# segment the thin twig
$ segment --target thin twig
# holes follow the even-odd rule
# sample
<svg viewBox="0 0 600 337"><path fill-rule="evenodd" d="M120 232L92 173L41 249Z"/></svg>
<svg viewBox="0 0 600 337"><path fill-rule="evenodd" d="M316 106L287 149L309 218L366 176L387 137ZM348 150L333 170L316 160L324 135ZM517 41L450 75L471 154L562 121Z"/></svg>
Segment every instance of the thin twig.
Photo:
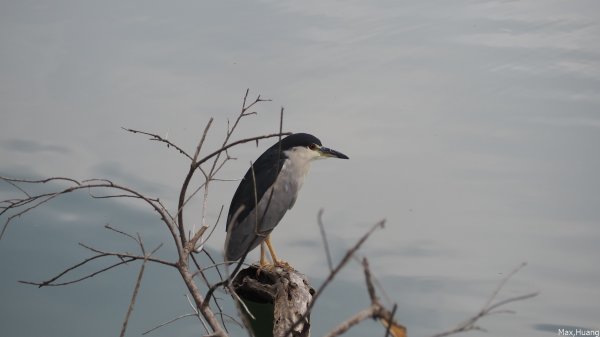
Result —
<svg viewBox="0 0 600 337"><path fill-rule="evenodd" d="M206 286L210 288L211 286L209 281L204 272L207 268L201 268L194 254L189 254L197 270L192 274L192 278L197 277L195 276L200 275ZM216 299L214 301L220 315L221 321L225 330L227 330L222 314L223 310L221 306ZM215 263L211 256L206 251L206 254L213 263L214 264L210 267L214 267L218 274L221 280L223 280L219 269L214 265ZM205 297L205 302L208 301Z"/></svg>
<svg viewBox="0 0 600 337"><path fill-rule="evenodd" d="M215 156L233 147L241 144L259 140L277 137L289 135L292 133L290 132L284 132L280 133L269 134L260 136L251 137L239 140L229 143L221 148L216 150L204 157L196 163L195 167L198 167L205 162Z"/></svg>
<svg viewBox="0 0 600 337"><path fill-rule="evenodd" d="M190 164L190 168L188 172L180 190L177 213L177 225L179 232L179 241L182 247L184 247L186 243L185 228L183 220L183 208L185 204L186 200L186 195L189 184L194 173L199 166L195 166L197 157L199 155L202 145L210 127L213 121L212 117L207 124L205 128L202 136L197 147L193 158ZM189 252L181 252L186 255L185 258Z"/></svg>
<svg viewBox="0 0 600 337"><path fill-rule="evenodd" d="M155 134L139 130L132 129L123 127L120 127L124 130L135 134L141 134L146 135L151 137L150 140L162 142L167 144L167 147L172 147L191 160L193 158L188 154L181 148L175 144L165 138L162 137L157 134Z"/></svg>
<svg viewBox="0 0 600 337"><path fill-rule="evenodd" d="M132 235L116 228L111 226L110 224L106 224L104 227L119 234L123 235L137 242L137 239Z"/></svg>
<svg viewBox="0 0 600 337"><path fill-rule="evenodd" d="M328 265L330 273L331 272L333 271L333 264L331 255L327 238L326 234L322 217L325 210L321 209L320 209L318 213L317 220L322 238Z"/></svg>
<svg viewBox="0 0 600 337"><path fill-rule="evenodd" d="M196 306L195 307L188 295L186 294L185 296L188 303L191 308L195 311L197 316L201 322L206 332L209 333L209 329L207 324L202 318L199 311Z"/></svg>
<svg viewBox="0 0 600 337"><path fill-rule="evenodd" d="M1 179L24 183L44 183L52 181L66 181L74 183L75 185L55 192L38 194L22 199L3 210L0 215L7 211L25 207L7 218L0 233L0 239L2 238L10 222L16 218L60 196L84 189L102 189L123 191L133 196L137 199L142 200L156 211L169 229L175 241L178 252L182 252L183 248L177 239L176 225L174 223L171 216L157 199L152 199L129 187L116 184L111 181L104 179L91 179L80 182L74 179L59 177L55 177L42 180L30 180L3 178Z"/></svg>
<svg viewBox="0 0 600 337"><path fill-rule="evenodd" d="M97 254L101 257L113 256L117 257L122 260L126 258L134 260L142 260L146 259L151 262L153 262L171 267L177 267L177 263L153 257L147 257L128 253L118 252L110 252L104 251L94 248L82 243L79 243L80 246L89 250ZM157 250L161 248L163 244L162 243L154 250Z"/></svg>
<svg viewBox="0 0 600 337"><path fill-rule="evenodd" d="M522 269L526 266L527 262L522 262L520 265L515 268L503 278L487 301L484 306L484 308L490 307L491 304L508 281L511 278Z"/></svg>
<svg viewBox="0 0 600 337"><path fill-rule="evenodd" d="M363 272L365 276L365 281L367 288L367 289L371 302L377 302L378 298L376 294L374 284L373 286L372 274L371 274L367 258L366 257L362 259Z"/></svg>
<svg viewBox="0 0 600 337"><path fill-rule="evenodd" d="M245 312L251 319L255 320L256 318L251 312L247 306L246 304L235 291L232 291L231 293L235 298L237 303L243 308Z"/></svg>
<svg viewBox="0 0 600 337"><path fill-rule="evenodd" d="M153 328L142 333L142 335L146 335L160 328L170 324L180 319L189 317L193 317L197 316L197 313L187 313L189 314L184 314L171 319L160 324L154 327Z"/></svg>
<svg viewBox="0 0 600 337"><path fill-rule="evenodd" d="M314 295L308 310L307 312L311 310L318 298L329 284L335 277L339 272L347 263L355 253L359 249L375 230L383 228L385 224L385 220L381 220L371 227L355 244L352 248L347 251L345 255L335 268L334 268Z"/></svg>
<svg viewBox="0 0 600 337"><path fill-rule="evenodd" d="M217 218L215 221L214 225L213 225L211 230L208 234L204 240L202 240L201 246L203 246L205 242L207 242L211 237L217 227L218 224L223 213L224 207L224 205L221 205ZM211 256L210 258L213 262L214 264L214 261Z"/></svg>
<svg viewBox="0 0 600 337"><path fill-rule="evenodd" d="M391 332L391 329L394 325L395 324L393 318L396 312L397 308L397 304L394 304L391 312L390 315L389 319L383 318L380 319L385 320L385 324L387 325L384 337L389 337Z"/></svg>
<svg viewBox="0 0 600 337"><path fill-rule="evenodd" d="M390 335L393 337L406 337L406 328L403 326L395 322L393 318L397 308L395 304L390 312L380 302L375 292L375 288L373 284L372 275L369 266L367 258L363 258L362 263L365 280L371 303L369 307L357 313L346 320L339 324L326 335L326 337L336 337L348 331L349 329L365 320L372 318L380 321L386 329L385 334L386 337Z"/></svg>
<svg viewBox="0 0 600 337"><path fill-rule="evenodd" d="M133 293L129 304L128 309L121 328L120 337L124 337L126 332L129 320L135 304L140 287L146 264L148 260L149 255L146 254L142 239L140 235L138 234L137 240L144 255L144 259L140 268L136 281Z"/></svg>
<svg viewBox="0 0 600 337"><path fill-rule="evenodd" d="M375 313L377 309L375 306L369 306L369 307L360 311L343 322L329 332L323 337L336 337L346 333L349 329L365 320L372 318Z"/></svg>
<svg viewBox="0 0 600 337"><path fill-rule="evenodd" d="M506 304L513 302L525 300L537 296L540 292L535 292L523 295L513 297L493 303L494 299L498 296L499 292L503 289L507 282L519 271L527 264L523 263L514 269L505 277L501 281L492 294L488 299L481 310L474 316L461 323L451 330L433 335L432 337L443 337L463 332L478 330L485 330L476 324L479 320L487 316L502 313L513 313L513 311L505 310L494 310Z"/></svg>
<svg viewBox="0 0 600 337"><path fill-rule="evenodd" d="M355 244L355 245L348 250L345 255L335 268L331 271L326 279L313 296L308 308L302 316L292 324L288 330L284 335L287 336L302 322L303 322L310 313L316 302L323 292L325 288L329 285L340 271L348 262L356 252L376 229L383 228L385 224L385 220L381 220L371 227Z"/></svg>
<svg viewBox="0 0 600 337"><path fill-rule="evenodd" d="M121 265L126 264L137 259L131 258L114 264L82 277L71 281L59 283L51 283L59 277L55 277L49 281L39 282L35 282L19 280L18 282L23 284L27 284L34 285L41 287L48 286L63 286L73 284L93 277L101 273ZM67 272L64 272L60 274L61 276ZM72 270L75 268L70 268L67 270Z"/></svg>
<svg viewBox="0 0 600 337"><path fill-rule="evenodd" d="M37 184L44 184L49 182L58 181L72 182L73 183L78 184L80 183L76 180L72 178L64 177L53 177L42 179L18 179L1 176L0 175L0 179L4 180L8 182L20 183Z"/></svg>

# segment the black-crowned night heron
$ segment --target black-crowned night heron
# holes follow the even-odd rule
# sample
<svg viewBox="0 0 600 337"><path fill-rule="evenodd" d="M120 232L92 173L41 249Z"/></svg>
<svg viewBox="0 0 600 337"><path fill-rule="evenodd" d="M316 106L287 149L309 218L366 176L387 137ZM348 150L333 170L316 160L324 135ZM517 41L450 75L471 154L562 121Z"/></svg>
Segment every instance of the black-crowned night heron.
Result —
<svg viewBox="0 0 600 337"><path fill-rule="evenodd" d="M261 244L261 266L266 266L266 262L263 241L268 246L274 265L281 264L274 251L269 238L270 233L281 220L286 212L294 205L305 176L308 172L311 162L316 159L329 157L347 159L346 155L331 149L324 147L319 139L312 135L304 133L296 133L286 137L266 150L251 166L240 183L234 195L230 205L226 226L227 234L225 244L225 261L237 261L257 246Z"/></svg>

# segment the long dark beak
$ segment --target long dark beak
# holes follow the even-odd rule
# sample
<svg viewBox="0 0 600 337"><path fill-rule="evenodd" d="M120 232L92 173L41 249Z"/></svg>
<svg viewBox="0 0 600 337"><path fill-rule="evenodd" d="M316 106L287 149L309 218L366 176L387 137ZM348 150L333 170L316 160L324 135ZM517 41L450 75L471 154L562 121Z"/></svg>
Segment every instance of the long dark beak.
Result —
<svg viewBox="0 0 600 337"><path fill-rule="evenodd" d="M338 151L325 147L323 147L323 146L319 148L319 152L320 152L322 156L327 157L331 157L343 159L349 159L349 157Z"/></svg>

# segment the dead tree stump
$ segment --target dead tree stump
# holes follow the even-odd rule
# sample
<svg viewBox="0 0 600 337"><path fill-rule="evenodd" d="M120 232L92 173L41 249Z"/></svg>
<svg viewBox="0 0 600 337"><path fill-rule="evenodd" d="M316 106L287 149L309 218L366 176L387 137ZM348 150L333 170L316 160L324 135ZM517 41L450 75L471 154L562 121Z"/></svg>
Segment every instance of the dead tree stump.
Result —
<svg viewBox="0 0 600 337"><path fill-rule="evenodd" d="M310 285L304 275L291 268L276 267L268 270L259 270L257 266L251 266L238 273L233 281L233 288L243 301L254 318L250 317L243 309L245 317L251 326L254 336L260 337L310 337L310 315L306 316L301 323L297 324L288 336L284 334L289 331L296 321L302 318L308 309L314 290Z"/></svg>

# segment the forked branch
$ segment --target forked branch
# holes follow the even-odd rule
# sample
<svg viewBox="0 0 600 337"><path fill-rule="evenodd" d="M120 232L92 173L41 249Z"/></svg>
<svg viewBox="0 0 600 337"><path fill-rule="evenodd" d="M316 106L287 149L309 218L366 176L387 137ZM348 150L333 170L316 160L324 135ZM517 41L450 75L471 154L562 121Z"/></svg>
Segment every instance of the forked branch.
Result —
<svg viewBox="0 0 600 337"><path fill-rule="evenodd" d="M445 332L439 333L430 337L443 337L463 332L474 331L487 331L477 324L480 319L494 314L507 313L514 313L514 311L508 310L497 310L501 307L513 302L521 301L532 298L538 295L540 292L534 292L505 299L494 302L508 281L519 271L526 266L526 263L522 263L508 274L505 278L503 278L490 297L479 312L465 321L459 324L454 328Z"/></svg>

